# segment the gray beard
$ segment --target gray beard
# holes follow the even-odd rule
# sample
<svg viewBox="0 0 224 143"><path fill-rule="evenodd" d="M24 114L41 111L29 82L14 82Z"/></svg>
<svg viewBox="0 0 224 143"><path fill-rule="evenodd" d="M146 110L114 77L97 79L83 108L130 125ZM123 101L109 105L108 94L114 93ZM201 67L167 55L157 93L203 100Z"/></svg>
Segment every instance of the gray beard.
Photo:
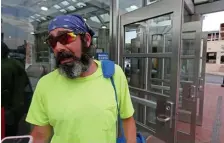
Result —
<svg viewBox="0 0 224 143"><path fill-rule="evenodd" d="M78 61L73 61L75 62L63 64L58 66L59 72L60 74L67 77L71 79L76 79L74 78L80 77L80 75L84 72L85 72L89 69L90 65L90 61L89 64L83 64L82 62Z"/></svg>

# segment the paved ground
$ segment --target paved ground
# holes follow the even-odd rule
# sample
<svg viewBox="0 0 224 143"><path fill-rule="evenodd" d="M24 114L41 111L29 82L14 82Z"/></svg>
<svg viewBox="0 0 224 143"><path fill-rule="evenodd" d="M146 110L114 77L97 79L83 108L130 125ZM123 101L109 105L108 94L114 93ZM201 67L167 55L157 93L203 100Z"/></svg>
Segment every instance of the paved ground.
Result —
<svg viewBox="0 0 224 143"><path fill-rule="evenodd" d="M213 84L206 84L205 89L204 101L203 120L202 126L197 126L196 129L196 143L224 143L224 88L219 85ZM165 142L159 140L153 136L148 138L148 143L163 143ZM189 132L190 126L191 125L182 122L181 125L181 130L184 131ZM188 143L186 138L184 141L180 141L177 143L182 143L185 141ZM180 130L180 128L177 129Z"/></svg>

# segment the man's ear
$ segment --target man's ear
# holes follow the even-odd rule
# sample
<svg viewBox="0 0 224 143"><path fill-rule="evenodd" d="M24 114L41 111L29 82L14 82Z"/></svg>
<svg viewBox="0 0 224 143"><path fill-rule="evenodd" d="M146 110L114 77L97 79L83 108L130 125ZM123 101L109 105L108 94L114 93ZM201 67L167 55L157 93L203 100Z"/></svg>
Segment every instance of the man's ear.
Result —
<svg viewBox="0 0 224 143"><path fill-rule="evenodd" d="M92 38L91 35L88 33L86 33L85 38L87 45L87 47L89 47L92 41L91 42Z"/></svg>

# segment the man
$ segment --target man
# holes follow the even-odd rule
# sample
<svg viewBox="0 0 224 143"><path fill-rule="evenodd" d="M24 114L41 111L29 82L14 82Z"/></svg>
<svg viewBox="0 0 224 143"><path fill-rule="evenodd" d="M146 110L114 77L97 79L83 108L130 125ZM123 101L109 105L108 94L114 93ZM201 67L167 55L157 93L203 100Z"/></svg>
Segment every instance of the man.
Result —
<svg viewBox="0 0 224 143"><path fill-rule="evenodd" d="M98 61L91 59L89 53L94 32L90 28L79 15L62 15L64 16L59 16L50 22L49 27L49 34L47 41L51 46L56 57L57 70L56 70L40 79L36 88L29 111L27 116L26 121L34 125L31 135L34 137L34 143L48 143L51 137L51 143L116 143L116 131L117 109L113 86L109 80L103 77L101 63ZM128 86L125 75L120 67L116 65L114 78L117 90L120 110L124 128L127 143L136 143L136 129L133 117L134 110L131 101Z"/></svg>
<svg viewBox="0 0 224 143"><path fill-rule="evenodd" d="M14 136L18 134L18 128L19 122L26 112L26 108L29 103L27 103L26 96L26 89L29 85L29 80L22 64L18 61L14 59L8 58L8 55L10 51L7 45L3 42L1 44L1 78L2 84L1 88L2 102L2 109L4 109L5 115L4 113L5 119L5 136Z"/></svg>

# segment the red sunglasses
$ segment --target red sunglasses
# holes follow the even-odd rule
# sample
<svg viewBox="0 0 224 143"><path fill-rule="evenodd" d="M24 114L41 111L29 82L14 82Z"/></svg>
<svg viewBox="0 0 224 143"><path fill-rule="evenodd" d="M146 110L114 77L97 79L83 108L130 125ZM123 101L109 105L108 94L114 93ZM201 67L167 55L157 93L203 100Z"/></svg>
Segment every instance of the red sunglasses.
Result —
<svg viewBox="0 0 224 143"><path fill-rule="evenodd" d="M64 45L68 44L76 40L77 35L72 32L67 32L65 33L64 33L60 35L55 37L51 36L50 36L46 39L46 43L54 49L56 47L57 43L58 42Z"/></svg>

